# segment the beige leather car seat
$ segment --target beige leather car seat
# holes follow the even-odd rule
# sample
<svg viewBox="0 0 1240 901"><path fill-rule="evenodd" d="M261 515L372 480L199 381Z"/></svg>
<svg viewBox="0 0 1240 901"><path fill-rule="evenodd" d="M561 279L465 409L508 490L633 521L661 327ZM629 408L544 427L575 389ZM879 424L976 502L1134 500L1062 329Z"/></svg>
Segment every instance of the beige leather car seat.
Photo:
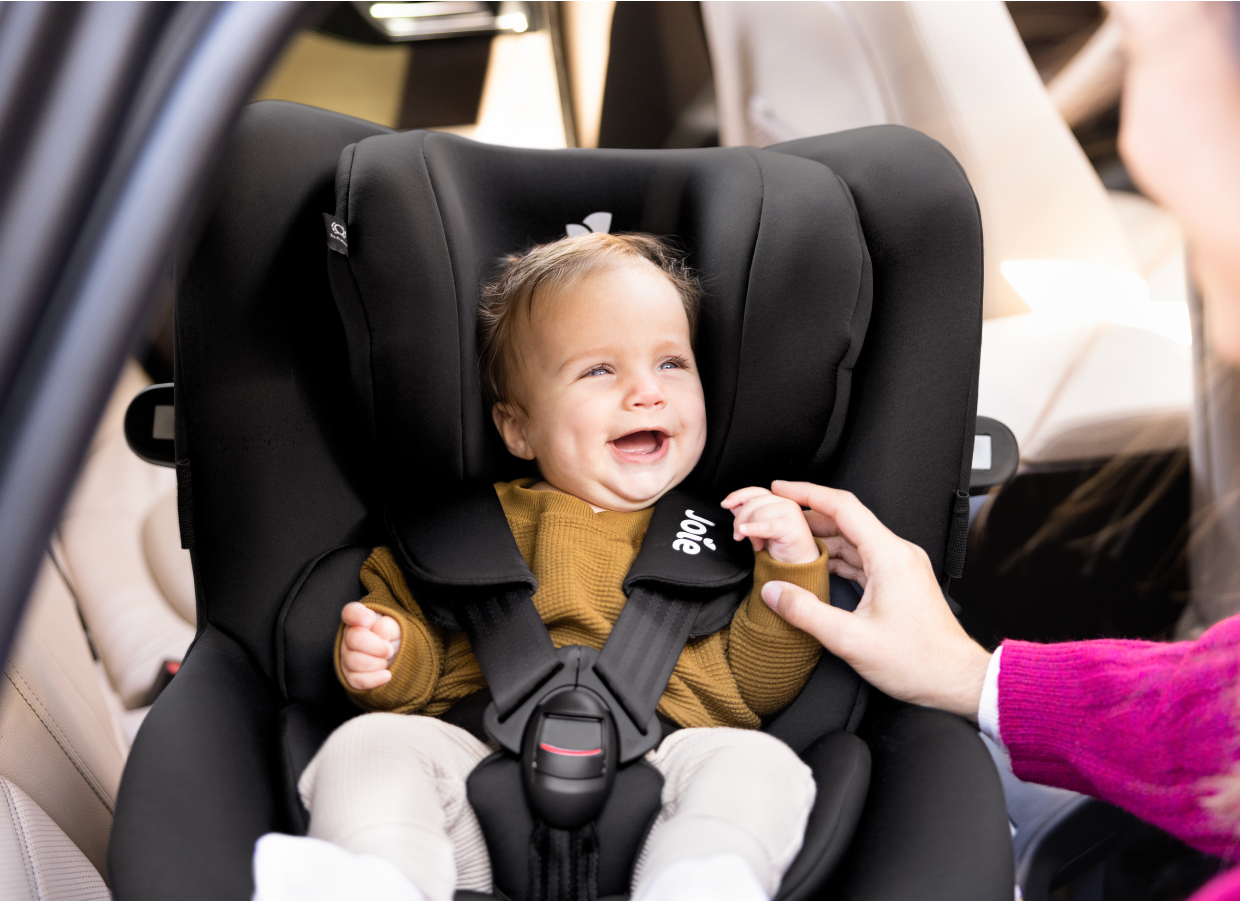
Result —
<svg viewBox="0 0 1240 901"><path fill-rule="evenodd" d="M123 373L97 433L58 530L58 547L66 574L108 678L126 709L142 708L164 661L181 661L195 633L194 585L188 552L180 548L174 470L145 463L130 451L123 433L124 412L132 398L150 381L132 361Z"/></svg>
<svg viewBox="0 0 1240 901"><path fill-rule="evenodd" d="M0 778L0 897L8 901L107 901L111 896L99 874L82 853L44 812L22 790L9 780Z"/></svg>
<svg viewBox="0 0 1240 901"><path fill-rule="evenodd" d="M25 797L43 811L100 874L105 871L107 843L125 755L69 589L51 561L44 559L0 686L0 776L20 789L22 795L10 794L9 811L20 820ZM12 838L11 830L6 832L0 803L0 832Z"/></svg>
<svg viewBox="0 0 1240 901"><path fill-rule="evenodd" d="M1108 195L1033 66L1003 3L703 2L702 8L714 71L722 144L762 144L886 122L915 127L942 142L961 161L977 194L986 235L985 316L978 413L1004 421L1016 434L1025 464L1106 458L1123 452L1158 452L1187 446L1192 392L1182 240L1166 213L1134 195ZM1177 337L1116 321L1029 309L1002 270L1005 261L1088 263L1142 276L1159 311L1183 322Z"/></svg>

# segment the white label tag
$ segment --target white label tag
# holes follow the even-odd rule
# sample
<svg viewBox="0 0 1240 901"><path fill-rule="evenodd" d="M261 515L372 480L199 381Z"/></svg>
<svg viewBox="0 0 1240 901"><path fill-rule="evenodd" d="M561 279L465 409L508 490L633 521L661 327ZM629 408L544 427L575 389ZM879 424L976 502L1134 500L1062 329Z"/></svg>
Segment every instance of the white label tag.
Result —
<svg viewBox="0 0 1240 901"><path fill-rule="evenodd" d="M992 439L990 434L975 435L975 438L971 469L976 470L989 470L992 466Z"/></svg>

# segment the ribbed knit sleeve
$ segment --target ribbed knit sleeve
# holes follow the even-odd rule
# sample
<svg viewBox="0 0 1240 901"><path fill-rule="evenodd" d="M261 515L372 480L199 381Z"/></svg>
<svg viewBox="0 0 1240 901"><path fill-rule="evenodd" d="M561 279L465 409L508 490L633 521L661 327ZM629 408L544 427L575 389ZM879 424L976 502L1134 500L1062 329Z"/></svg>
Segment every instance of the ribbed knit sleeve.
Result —
<svg viewBox="0 0 1240 901"><path fill-rule="evenodd" d="M804 686L821 655L822 645L807 633L793 627L771 610L760 596L761 587L769 581L786 581L809 591L825 602L829 602L828 554L825 546L819 541L820 557L809 564L788 564L775 561L766 550L756 553L753 587L733 619L728 633L728 661L741 697L752 711L760 716L780 710L794 699Z"/></svg>
<svg viewBox="0 0 1240 901"><path fill-rule="evenodd" d="M393 677L386 683L374 689L359 691L348 686L340 669L340 654L344 628L342 623L338 628L335 658L337 674L351 699L365 710L407 713L421 712L433 698L443 667L445 645L443 631L428 621L414 600L396 562L388 548L380 547L375 549L363 565L360 576L367 593L360 601L372 610L395 619L401 629L401 643L389 667Z"/></svg>
<svg viewBox="0 0 1240 901"><path fill-rule="evenodd" d="M999 677L999 728L1017 776L1023 779L1082 792L1116 804L1206 852L1233 859L1240 858L1240 691L1236 690L1240 661L1240 617L1233 617L1213 627L1195 642L1167 643L1109 640L1043 645L1014 641L1004 642Z"/></svg>

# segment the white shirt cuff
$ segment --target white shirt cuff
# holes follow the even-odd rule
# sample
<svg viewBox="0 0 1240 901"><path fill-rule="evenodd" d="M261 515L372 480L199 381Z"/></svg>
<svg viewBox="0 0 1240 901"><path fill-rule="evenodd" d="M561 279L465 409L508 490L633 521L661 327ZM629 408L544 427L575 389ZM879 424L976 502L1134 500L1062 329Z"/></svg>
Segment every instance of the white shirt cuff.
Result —
<svg viewBox="0 0 1240 901"><path fill-rule="evenodd" d="M978 712L978 722L980 730L1002 747L1000 731L999 698L999 680L1002 646L1001 644L993 653L989 662L982 689Z"/></svg>

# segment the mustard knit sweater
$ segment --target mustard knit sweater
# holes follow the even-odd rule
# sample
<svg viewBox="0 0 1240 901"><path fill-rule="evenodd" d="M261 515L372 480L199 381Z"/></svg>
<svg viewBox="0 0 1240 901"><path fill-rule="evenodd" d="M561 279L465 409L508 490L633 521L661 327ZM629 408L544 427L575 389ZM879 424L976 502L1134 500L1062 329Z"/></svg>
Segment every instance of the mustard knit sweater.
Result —
<svg viewBox="0 0 1240 901"><path fill-rule="evenodd" d="M760 587L769 580L783 580L802 586L826 602L829 591L826 550L820 544L821 558L807 565L781 564L764 552L757 553L753 588L728 627L686 645L657 710L683 727L729 726L756 729L760 717L783 708L798 694L820 657L821 645L810 636L786 624L759 598ZM532 599L557 648L575 643L601 649L626 600L621 585L639 550L654 508L631 513L595 512L584 500L556 492L527 490L533 478L495 485L517 545L539 584ZM400 624L402 640L390 667L393 676L385 685L364 692L346 688L354 701L366 710L440 715L460 699L486 686L485 680L464 633L445 631L428 621L413 596L389 548L377 547L362 568L361 580L368 593L361 601L375 611L392 616ZM336 666L338 671L342 626L337 637Z"/></svg>

